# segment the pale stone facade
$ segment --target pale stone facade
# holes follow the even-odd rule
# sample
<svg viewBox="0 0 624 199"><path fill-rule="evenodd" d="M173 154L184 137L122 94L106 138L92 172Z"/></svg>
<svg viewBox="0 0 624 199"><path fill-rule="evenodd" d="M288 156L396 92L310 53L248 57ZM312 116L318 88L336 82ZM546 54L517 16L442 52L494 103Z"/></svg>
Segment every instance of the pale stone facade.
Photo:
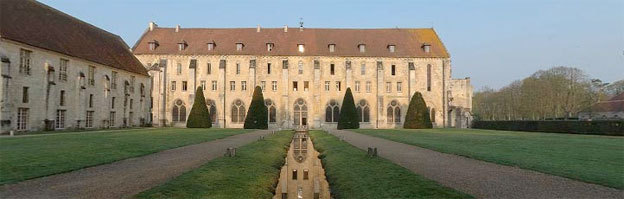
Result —
<svg viewBox="0 0 624 199"><path fill-rule="evenodd" d="M461 108L469 113L471 105L472 88L469 81L463 81L463 92L450 92L455 80L451 80L450 57L392 57L303 55L299 56L287 55L276 56L259 53L250 55L230 54L215 55L185 52L184 48L193 44L183 40L178 53L152 53L148 50L134 51L135 55L143 64L147 65L153 80L154 89L152 95L154 103L152 119L155 125L170 126L183 126L194 100L195 88L204 85L204 93L209 109L216 113L213 121L215 126L223 128L242 128L245 114L251 100L254 86L262 86L265 100L272 102L269 107L274 106L275 120L270 119L270 128L294 128L304 125L310 128L336 128L338 113L334 114L334 109L340 109L346 89L351 87L356 105L361 111L361 128L402 128L410 97L416 92L421 92L435 119L435 127L457 126L446 120L450 94L459 94L464 101ZM147 43L165 45L175 45L176 41L155 41L146 39L144 35L135 46L147 48ZM157 27L152 23L146 32L148 34ZM176 27L175 32L185 32L182 28ZM243 106L244 114L238 114ZM236 45L219 43L222 45ZM461 106L455 103L454 107Z"/></svg>
<svg viewBox="0 0 624 199"><path fill-rule="evenodd" d="M449 107L448 120L447 127L465 128L469 128L471 126L472 118L471 112L472 104L472 100L473 88L470 82L470 78L466 78L464 79L452 79L450 83L450 90Z"/></svg>
<svg viewBox="0 0 624 199"><path fill-rule="evenodd" d="M82 59L66 55L5 39L0 39L0 56L2 60L0 91L2 94L1 105L2 134L11 130L22 131L34 131L46 129L46 120L50 130L93 128L108 128L137 126L148 123L150 118L149 99L150 80L148 76L124 71ZM93 75L90 75L90 66L95 69Z"/></svg>

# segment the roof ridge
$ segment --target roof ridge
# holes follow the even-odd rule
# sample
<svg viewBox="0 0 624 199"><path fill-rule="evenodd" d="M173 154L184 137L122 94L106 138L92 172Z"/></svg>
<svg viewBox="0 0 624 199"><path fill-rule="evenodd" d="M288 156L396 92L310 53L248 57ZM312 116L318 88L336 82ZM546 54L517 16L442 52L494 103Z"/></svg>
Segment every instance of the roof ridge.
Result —
<svg viewBox="0 0 624 199"><path fill-rule="evenodd" d="M304 27L304 30L308 29L317 30L395 30L393 29L400 30L421 30L434 29L432 28L394 28L390 27L386 28L320 28L308 27ZM257 29L257 27L190 27L186 28L180 27L180 29L217 29L225 30L230 29ZM282 27L261 27L261 29L274 29L279 30L284 28ZM157 26L159 27L154 27L154 29L176 29L176 27L165 27ZM289 26L289 28L298 28L300 27L293 26Z"/></svg>

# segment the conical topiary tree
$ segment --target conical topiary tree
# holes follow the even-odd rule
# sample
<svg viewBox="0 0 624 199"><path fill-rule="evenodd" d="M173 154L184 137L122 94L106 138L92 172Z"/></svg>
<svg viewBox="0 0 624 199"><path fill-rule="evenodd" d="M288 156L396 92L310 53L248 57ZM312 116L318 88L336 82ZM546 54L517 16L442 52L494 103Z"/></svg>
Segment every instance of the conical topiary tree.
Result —
<svg viewBox="0 0 624 199"><path fill-rule="evenodd" d="M347 88L342 104L340 111L340 115L339 120L337 125L337 129L358 129L359 127L359 120L356 109L352 93L350 88Z"/></svg>
<svg viewBox="0 0 624 199"><path fill-rule="evenodd" d="M247 113L244 125L244 129L268 129L268 110L265 104L263 95L262 90L260 86L256 86L254 90L252 100L249 108Z"/></svg>
<svg viewBox="0 0 624 199"><path fill-rule="evenodd" d="M211 128L212 123L208 109L206 105L205 98L203 94L203 90L202 87L198 87L196 91L195 96L194 102L186 124L187 128Z"/></svg>
<svg viewBox="0 0 624 199"><path fill-rule="evenodd" d="M430 114L425 102L420 92L416 92L412 97L406 114L404 125L404 129L417 129L432 128L432 124L430 118Z"/></svg>

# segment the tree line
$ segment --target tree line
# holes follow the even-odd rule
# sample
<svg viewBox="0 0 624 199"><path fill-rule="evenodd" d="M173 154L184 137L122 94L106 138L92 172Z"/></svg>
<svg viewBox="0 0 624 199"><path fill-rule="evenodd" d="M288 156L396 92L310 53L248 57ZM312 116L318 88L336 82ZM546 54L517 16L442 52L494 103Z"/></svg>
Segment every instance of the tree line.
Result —
<svg viewBox="0 0 624 199"><path fill-rule="evenodd" d="M559 119L568 119L575 118L579 112L589 107L598 101L605 100L614 95L624 92L624 80L617 81L612 83L605 83L598 79L592 79L586 72L577 68L560 66L545 70L541 70L524 79L515 81L510 84L499 89L494 89L486 87L473 94L473 114L476 120L536 120Z"/></svg>

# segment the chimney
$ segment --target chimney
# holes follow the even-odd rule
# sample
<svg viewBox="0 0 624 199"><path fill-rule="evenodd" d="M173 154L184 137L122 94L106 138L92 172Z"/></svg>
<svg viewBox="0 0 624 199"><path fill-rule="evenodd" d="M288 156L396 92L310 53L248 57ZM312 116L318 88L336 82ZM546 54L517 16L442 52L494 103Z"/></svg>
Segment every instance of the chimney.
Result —
<svg viewBox="0 0 624 199"><path fill-rule="evenodd" d="M288 26L286 25L284 25L284 32L288 32Z"/></svg>
<svg viewBox="0 0 624 199"><path fill-rule="evenodd" d="M259 24L257 26L257 32L260 32L261 28Z"/></svg>
<svg viewBox="0 0 624 199"><path fill-rule="evenodd" d="M175 31L175 32L179 32L180 28L180 25L177 25Z"/></svg>
<svg viewBox="0 0 624 199"><path fill-rule="evenodd" d="M149 26L149 31L153 31L154 29L154 28L158 27L156 23L155 25L155 21L154 23L153 21L149 23L148 28Z"/></svg>

